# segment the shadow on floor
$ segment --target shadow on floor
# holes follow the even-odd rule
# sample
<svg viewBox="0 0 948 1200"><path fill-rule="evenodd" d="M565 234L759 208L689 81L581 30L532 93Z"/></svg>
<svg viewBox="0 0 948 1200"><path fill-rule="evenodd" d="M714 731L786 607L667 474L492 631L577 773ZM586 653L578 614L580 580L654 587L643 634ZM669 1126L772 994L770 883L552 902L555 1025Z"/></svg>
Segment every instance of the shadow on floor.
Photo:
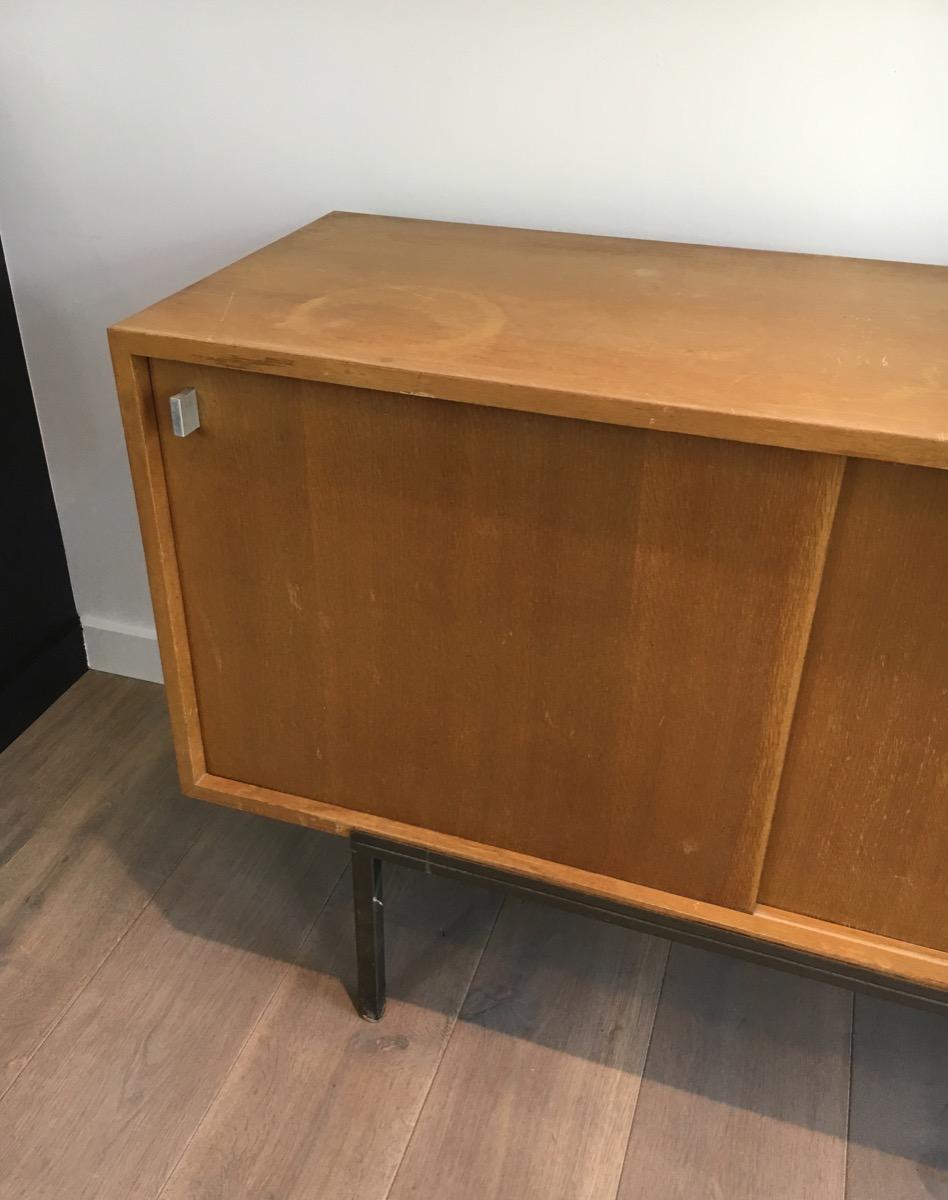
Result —
<svg viewBox="0 0 948 1200"><path fill-rule="evenodd" d="M628 1011L653 1024L645 1081L833 1136L847 1136L840 1112L851 1092L849 1139L916 1164L930 1195L948 1194L948 1019L876 999L857 998L840 989L680 945L672 950L657 1007L630 993ZM74 819L73 850L51 864L29 899L35 909L90 842L105 843L172 926L198 938L299 965L302 970L336 978L352 994L353 966L347 848L342 840L181 797L159 688L155 688L156 705L126 731L113 703L90 731L90 753L75 755L79 775L97 770L111 735L137 739L137 753L120 757L95 795L84 797L79 819L70 816L70 796L58 796L40 816L53 825ZM524 1039L567 1055L580 1053L625 1070L616 1042L626 1036L622 1020L594 1029L583 1018L597 989L612 987L610 970L593 967L641 951L647 935L507 898L486 948L483 944L501 900L473 885L386 866L386 889L389 995L397 1001L452 1012L444 991L432 986L453 947L467 949L479 964L459 1019L503 1038ZM8 947L18 939L15 912L3 928ZM573 1006L576 1021L550 1019L566 1002ZM16 820L31 812L26 793ZM43 762L35 754L30 770L42 774ZM284 914L298 911L304 919L288 924ZM300 950L301 933L313 927Z"/></svg>
<svg viewBox="0 0 948 1200"><path fill-rule="evenodd" d="M850 1045L854 1038L852 1139L860 1139L881 1153L918 1161L919 1169L948 1183L948 1022L942 1016L880 1000L858 997L853 1030L853 995L848 991L701 950L680 946L672 948L645 1070L646 1079L769 1118L846 1138L845 1106L850 1086ZM498 923L516 921L517 928L504 941L505 962L491 962L496 930L462 1008L459 1021L478 1025L503 1037L525 1038L567 1054L583 1043L592 1056L605 1056L617 1030L603 1027L593 1039L563 1039L564 1023L548 1020L550 1010L567 991L572 998L604 985L602 976L588 971L590 954L618 954L624 944L648 941L647 936L555 909L507 898ZM386 911L389 997L413 1004L431 1004L432 989L426 985L440 969L452 943L461 946L483 937L483 905L501 903L492 890L386 865ZM241 876L248 847L272 861L275 872L288 850L271 847L288 836L287 829L263 818L222 811L191 856L207 855L205 866L226 881ZM336 975L351 997L354 992L354 957L351 941L350 880L346 871L301 955L301 968ZM246 905L238 898L210 911L176 905L165 913L195 936L242 945L248 937ZM278 928L254 930L253 947L290 961L295 956ZM898 1097L921 1092L938 1128L919 1130L916 1113L900 1111ZM217 831L240 824L252 831L234 855L213 851ZM312 905L312 882L294 882L290 904ZM328 841L323 834L291 829L290 840ZM333 871L343 866L344 846L340 858L331 857ZM155 898L163 906L169 891L166 887Z"/></svg>

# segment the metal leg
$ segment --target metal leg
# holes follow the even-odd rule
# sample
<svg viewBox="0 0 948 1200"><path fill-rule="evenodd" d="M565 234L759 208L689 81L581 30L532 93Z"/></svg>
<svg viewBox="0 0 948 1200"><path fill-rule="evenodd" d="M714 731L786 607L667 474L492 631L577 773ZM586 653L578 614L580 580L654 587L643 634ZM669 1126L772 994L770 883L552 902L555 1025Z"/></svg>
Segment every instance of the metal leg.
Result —
<svg viewBox="0 0 948 1200"><path fill-rule="evenodd" d="M357 1008L363 1018L377 1022L382 1016L385 1005L384 921L382 889L382 860L351 842L351 850L357 967Z"/></svg>

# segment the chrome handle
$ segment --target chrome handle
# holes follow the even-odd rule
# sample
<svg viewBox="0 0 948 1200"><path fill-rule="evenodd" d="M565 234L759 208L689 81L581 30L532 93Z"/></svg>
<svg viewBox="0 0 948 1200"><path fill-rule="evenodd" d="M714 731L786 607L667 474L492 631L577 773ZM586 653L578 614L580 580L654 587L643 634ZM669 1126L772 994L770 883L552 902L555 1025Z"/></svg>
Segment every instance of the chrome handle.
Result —
<svg viewBox="0 0 948 1200"><path fill-rule="evenodd" d="M189 388L171 396L169 400L172 426L174 436L184 437L190 434L200 427L200 420L197 394L195 388Z"/></svg>

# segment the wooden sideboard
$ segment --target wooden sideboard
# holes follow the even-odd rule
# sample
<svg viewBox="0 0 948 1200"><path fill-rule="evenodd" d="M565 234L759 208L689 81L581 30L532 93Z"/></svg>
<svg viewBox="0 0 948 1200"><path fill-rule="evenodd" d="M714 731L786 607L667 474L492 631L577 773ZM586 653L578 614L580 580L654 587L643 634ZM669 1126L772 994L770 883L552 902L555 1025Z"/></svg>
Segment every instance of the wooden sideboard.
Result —
<svg viewBox="0 0 948 1200"><path fill-rule="evenodd" d="M110 337L146 551L182 786L191 795L360 839L360 865L372 852L481 873L783 964L948 1004L948 270L935 267L582 236L333 213L110 329ZM379 899L360 867L362 894Z"/></svg>

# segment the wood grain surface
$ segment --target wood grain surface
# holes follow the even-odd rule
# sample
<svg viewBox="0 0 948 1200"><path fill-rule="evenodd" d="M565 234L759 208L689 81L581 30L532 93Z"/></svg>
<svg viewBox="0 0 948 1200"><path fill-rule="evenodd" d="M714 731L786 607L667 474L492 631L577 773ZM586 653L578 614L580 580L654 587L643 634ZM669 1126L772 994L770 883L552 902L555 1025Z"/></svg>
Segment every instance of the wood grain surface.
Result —
<svg viewBox="0 0 948 1200"><path fill-rule="evenodd" d="M314 1196L385 1200L496 917L501 899L495 894L410 872L387 870L385 884L388 997L383 1023L366 1023L356 1014L350 995L353 985L351 889L345 879L317 922L301 954L258 1026L162 1195L162 1200L255 1200L271 1195L282 1200L307 1200Z"/></svg>
<svg viewBox="0 0 948 1200"><path fill-rule="evenodd" d="M150 1200L164 1183L302 943L303 937L344 868L344 846L313 833L251 817L218 813L164 888L78 996L0 1103L0 1156L3 1200L100 1200L104 1196Z"/></svg>
<svg viewBox="0 0 948 1200"><path fill-rule="evenodd" d="M153 379L207 768L214 773L745 910L752 904L842 465L837 458L282 380L239 372L154 362ZM166 398L186 385L199 389L202 429L185 440L171 435Z"/></svg>
<svg viewBox="0 0 948 1200"><path fill-rule="evenodd" d="M186 783L200 776L205 770L195 691L182 606L180 581L148 360L113 354L113 365L141 531L175 751L180 778Z"/></svg>
<svg viewBox="0 0 948 1200"><path fill-rule="evenodd" d="M158 688L149 692L137 681L89 671L0 755L0 862L5 862L24 846L34 831L45 824L56 825L75 792L88 786L86 776L91 772L106 772L129 752L126 737L151 715L158 722L168 719L164 715L164 695Z"/></svg>
<svg viewBox="0 0 948 1200"><path fill-rule="evenodd" d="M618 239L333 213L119 324L112 332L113 346L123 354L155 356L659 429L946 467L948 458L944 416L948 384L948 270L940 267Z"/></svg>
<svg viewBox="0 0 948 1200"><path fill-rule="evenodd" d="M942 950L948 949L948 562L948 474L920 468L852 461L848 462L784 772L761 893L765 903Z"/></svg>
<svg viewBox="0 0 948 1200"><path fill-rule="evenodd" d="M938 1015L895 1006L866 997L855 997L851 1104L846 1200L948 1200L948 1021Z"/></svg>
<svg viewBox="0 0 948 1200"><path fill-rule="evenodd" d="M573 915L507 900L391 1191L390 1200L439 1196L470 1200L490 1196L543 1197L549 1200L594 1200L614 1196L637 1096L667 953L667 943Z"/></svg>
<svg viewBox="0 0 948 1200"><path fill-rule="evenodd" d="M678 945L672 948L617 1200L841 1200L844 1196L852 998L849 993Z"/></svg>
<svg viewBox="0 0 948 1200"><path fill-rule="evenodd" d="M166 817L181 800L168 795L174 757L165 731L163 751L147 735L156 686L89 673L38 725L0 756L2 794L41 814L15 850L18 896L46 897L28 919L49 922L44 938L65 957L48 1035L38 1049L30 1023L10 1021L11 1053L27 1065L0 1103L0 1199L5 1200L298 1200L303 1196L381 1200L407 1145L410 1153L396 1187L420 1196L515 1196L520 1200L574 1200L596 1185L611 1200L620 1180L631 1195L688 1200L841 1200L842 1163L847 1162L847 1200L944 1200L947 1194L948 1029L943 1017L875 1001L856 1000L848 1145L841 1115L849 1069L848 995L822 985L676 948L659 997L664 944L548 910L515 903L488 938L497 896L418 873L386 872L391 1000L382 1026L358 1021L346 993L352 977L350 890L333 846L300 830L202 807L207 829L123 936L97 963L85 956L99 922L109 929L120 866L136 891L175 848ZM0 958L0 1009L6 1024L12 995L41 995L52 965L38 938L24 956L15 929ZM59 830L62 882L50 880L50 832ZM51 926L62 920L81 947L75 956ZM129 821L113 826L121 812L139 814L143 829L137 839ZM477 974L460 1022L451 1024L472 973ZM109 854L90 852L100 829ZM1 868L0 905L12 897ZM319 906L338 877L328 909Z"/></svg>
<svg viewBox="0 0 948 1200"><path fill-rule="evenodd" d="M206 825L210 812L181 796L168 751L169 732L161 687L88 673L0 758L0 790L10 823L3 828L11 836L0 864L0 1014L0 1096L12 1084L61 1014L136 919ZM21 805L17 822L9 809Z"/></svg>

